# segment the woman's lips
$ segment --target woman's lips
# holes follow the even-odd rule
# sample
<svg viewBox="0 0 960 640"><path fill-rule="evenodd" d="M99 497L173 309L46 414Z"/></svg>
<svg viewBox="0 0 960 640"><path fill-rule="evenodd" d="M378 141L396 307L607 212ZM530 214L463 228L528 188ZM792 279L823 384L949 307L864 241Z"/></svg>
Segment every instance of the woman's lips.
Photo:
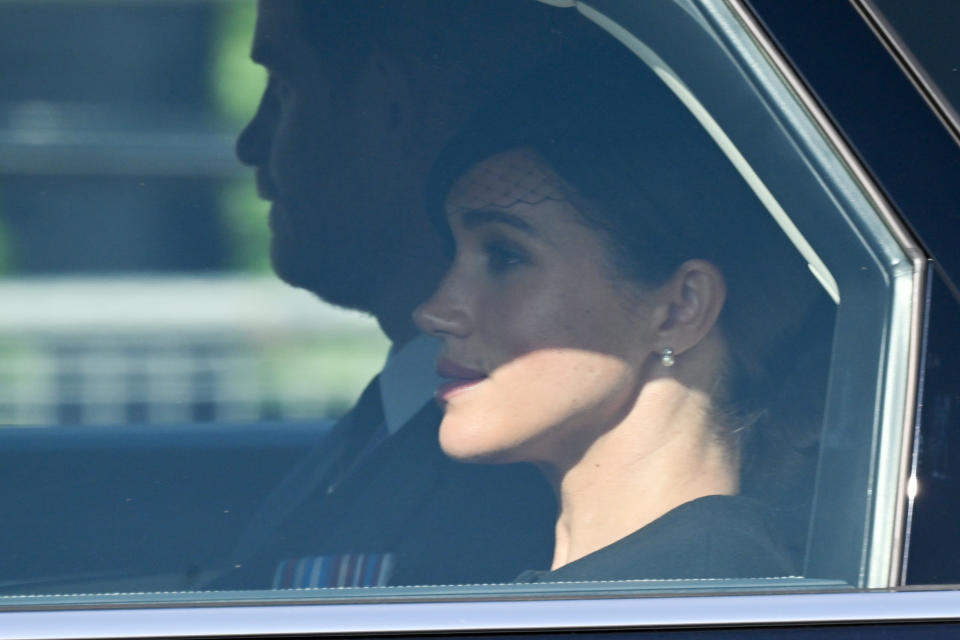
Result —
<svg viewBox="0 0 960 640"><path fill-rule="evenodd" d="M435 391L434 396L437 401L442 402L446 402L453 396L468 390L483 382L485 378L481 378L470 380L454 380L440 385Z"/></svg>
<svg viewBox="0 0 960 640"><path fill-rule="evenodd" d="M445 359L440 359L437 364L436 370L439 376L452 379L440 385L433 394L438 401L443 402L455 395L470 389L481 383L487 377L484 372L467 368Z"/></svg>

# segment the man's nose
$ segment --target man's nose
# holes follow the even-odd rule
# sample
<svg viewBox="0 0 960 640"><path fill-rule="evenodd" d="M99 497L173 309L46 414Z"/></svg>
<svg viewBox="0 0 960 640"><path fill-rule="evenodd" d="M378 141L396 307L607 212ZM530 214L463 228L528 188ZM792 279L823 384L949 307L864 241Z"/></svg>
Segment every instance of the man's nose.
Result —
<svg viewBox="0 0 960 640"><path fill-rule="evenodd" d="M441 338L468 336L472 330L472 315L467 292L459 281L448 273L432 296L413 311L413 318L415 323L422 332Z"/></svg>
<svg viewBox="0 0 960 640"><path fill-rule="evenodd" d="M248 123L238 135L235 146L235 152L238 159L243 163L249 166L262 166L265 162L269 151L273 115L270 104L269 87L262 96L256 112Z"/></svg>

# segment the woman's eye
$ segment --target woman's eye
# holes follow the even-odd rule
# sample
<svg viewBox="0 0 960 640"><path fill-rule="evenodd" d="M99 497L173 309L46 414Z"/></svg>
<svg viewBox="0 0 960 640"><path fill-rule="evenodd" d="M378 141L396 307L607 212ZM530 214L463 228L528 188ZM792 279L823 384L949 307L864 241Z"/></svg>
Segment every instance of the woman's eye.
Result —
<svg viewBox="0 0 960 640"><path fill-rule="evenodd" d="M527 262L527 254L520 249L501 242L489 242L484 244L484 252L486 256L487 269L493 274L498 275Z"/></svg>

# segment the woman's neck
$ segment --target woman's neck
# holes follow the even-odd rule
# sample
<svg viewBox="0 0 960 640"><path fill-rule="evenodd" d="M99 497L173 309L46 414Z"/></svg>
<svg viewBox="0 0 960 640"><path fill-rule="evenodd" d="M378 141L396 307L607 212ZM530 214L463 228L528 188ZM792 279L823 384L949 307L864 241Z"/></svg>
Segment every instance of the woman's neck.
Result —
<svg viewBox="0 0 960 640"><path fill-rule="evenodd" d="M709 401L704 393L683 386L666 377L648 384L634 408L624 420L595 441L580 459L564 471L553 474L553 479L560 503L553 570L611 544L648 524L679 505L707 495L733 495L738 491L736 462L710 422Z"/></svg>

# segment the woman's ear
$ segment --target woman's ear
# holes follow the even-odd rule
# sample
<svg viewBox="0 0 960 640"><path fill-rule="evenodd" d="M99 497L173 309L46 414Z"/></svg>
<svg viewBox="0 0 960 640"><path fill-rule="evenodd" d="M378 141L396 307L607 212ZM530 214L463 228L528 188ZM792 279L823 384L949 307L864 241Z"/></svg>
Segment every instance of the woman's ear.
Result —
<svg viewBox="0 0 960 640"><path fill-rule="evenodd" d="M681 264L667 283L661 289L663 296L657 317L659 323L656 329L656 347L661 353L669 347L675 356L692 348L701 342L715 326L726 297L726 283L720 271L710 262L695 258Z"/></svg>

